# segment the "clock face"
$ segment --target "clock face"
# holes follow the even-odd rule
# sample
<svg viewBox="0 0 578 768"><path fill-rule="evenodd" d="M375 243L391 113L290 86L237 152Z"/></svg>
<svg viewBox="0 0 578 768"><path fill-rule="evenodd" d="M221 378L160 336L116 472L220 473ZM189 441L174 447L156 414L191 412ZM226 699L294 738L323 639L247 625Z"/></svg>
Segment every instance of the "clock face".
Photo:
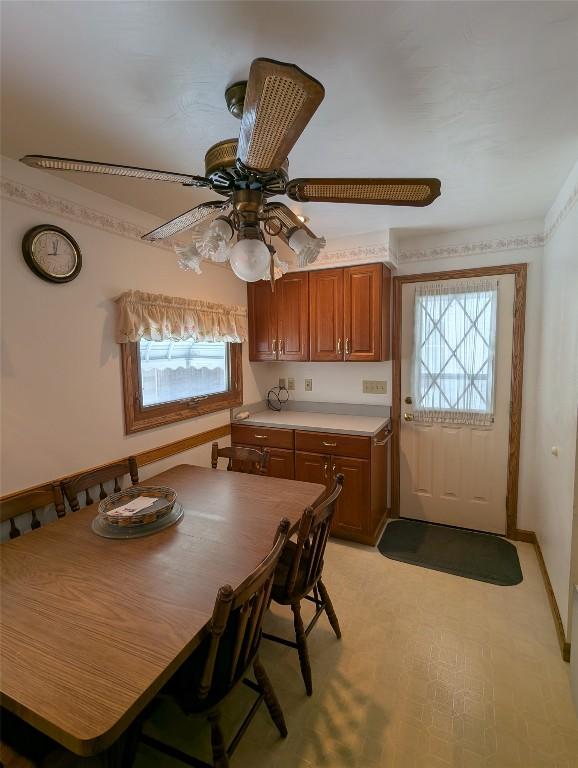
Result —
<svg viewBox="0 0 578 768"><path fill-rule="evenodd" d="M73 238L60 228L44 225L31 229L25 236L23 242L23 253L28 266L40 277L51 282L68 282L77 276L81 268L81 255L77 244Z"/></svg>
<svg viewBox="0 0 578 768"><path fill-rule="evenodd" d="M32 246L32 256L37 265L48 274L57 277L67 277L71 275L76 267L77 261L77 256L73 245L66 237L57 232L46 231L36 236Z"/></svg>

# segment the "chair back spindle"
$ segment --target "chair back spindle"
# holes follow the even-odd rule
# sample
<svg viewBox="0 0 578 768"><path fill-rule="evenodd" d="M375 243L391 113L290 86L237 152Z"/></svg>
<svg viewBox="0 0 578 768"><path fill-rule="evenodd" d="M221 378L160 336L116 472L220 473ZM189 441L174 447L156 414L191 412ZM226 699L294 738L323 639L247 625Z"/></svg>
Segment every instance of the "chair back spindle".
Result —
<svg viewBox="0 0 578 768"><path fill-rule="evenodd" d="M58 518L63 517L65 513L64 502L61 485L57 482L53 482L49 488L27 492L15 498L0 503L0 522L10 521L9 539L13 539L20 536L28 518L28 523L30 530L35 530L41 527L41 521L38 516L37 511L53 504Z"/></svg>
<svg viewBox="0 0 578 768"><path fill-rule="evenodd" d="M219 458L228 458L227 471L237 471L249 474L259 474L264 475L268 474L270 454L268 449L261 450L254 448L248 448L240 446L232 446L219 449L218 443L212 443L212 451L211 464L213 469L217 468Z"/></svg>
<svg viewBox="0 0 578 768"><path fill-rule="evenodd" d="M325 550L337 501L342 489L344 479L342 474L338 474L328 495L315 506L306 508L301 520L296 543L285 587L287 596L292 595L298 587L299 594L307 595L317 583L322 573Z"/></svg>
<svg viewBox="0 0 578 768"><path fill-rule="evenodd" d="M133 486L139 483L138 467L136 458L131 456L128 459L110 464L91 471L79 474L70 478L63 483L63 490L72 510L77 512L80 508L79 494L84 492L85 503L86 507L95 502L94 501L89 490L99 486L99 499L103 500L109 495L104 484L110 481L114 481L113 493L121 490L120 480L124 475L129 475Z"/></svg>
<svg viewBox="0 0 578 768"><path fill-rule="evenodd" d="M245 675L247 668L256 656L261 638L263 621L270 599L276 567L288 537L290 522L285 518L279 525L273 549L249 577L234 591L229 584L219 588L210 624L204 657L197 668L202 669L194 690L181 690L180 698L186 708L186 699L192 696L197 702L223 698Z"/></svg>

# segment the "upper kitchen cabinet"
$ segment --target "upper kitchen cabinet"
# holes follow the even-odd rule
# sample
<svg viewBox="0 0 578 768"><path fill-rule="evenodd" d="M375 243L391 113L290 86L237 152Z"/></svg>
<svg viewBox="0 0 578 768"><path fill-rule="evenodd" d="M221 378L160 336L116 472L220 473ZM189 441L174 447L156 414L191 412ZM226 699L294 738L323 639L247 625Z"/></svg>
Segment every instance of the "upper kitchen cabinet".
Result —
<svg viewBox="0 0 578 768"><path fill-rule="evenodd" d="M284 360L289 361L380 361L389 359L390 313L390 297L391 279L389 270L382 262L360 266L304 272L288 273L276 282L273 294L269 282L263 281L248 284L249 342L250 361Z"/></svg>
<svg viewBox="0 0 578 768"><path fill-rule="evenodd" d="M248 300L249 356L251 361L271 361L275 360L296 361L305 361L309 359L309 306L308 273L288 273L275 282L275 291L273 292L269 281L260 281L247 284Z"/></svg>
<svg viewBox="0 0 578 768"><path fill-rule="evenodd" d="M310 361L361 361L366 362L387 360L389 356L390 301L391 278L389 270L382 262L359 266L310 272L310 324L311 330Z"/></svg>
<svg viewBox="0 0 578 768"><path fill-rule="evenodd" d="M369 362L389 359L390 285L391 281L389 269L380 263L376 263L357 267L344 268L344 360Z"/></svg>
<svg viewBox="0 0 578 768"><path fill-rule="evenodd" d="M248 302L249 359L253 361L272 361L277 359L277 305L275 296L268 281L259 281L247 283Z"/></svg>
<svg viewBox="0 0 578 768"><path fill-rule="evenodd" d="M275 287L277 310L278 346L278 359L288 361L307 361L309 357L309 281L307 272L296 272L286 274L276 282Z"/></svg>
<svg viewBox="0 0 578 768"><path fill-rule="evenodd" d="M310 359L314 361L338 361L343 359L344 323L343 309L344 305L343 287L344 281L344 269L328 269L309 273L309 288L310 302L309 306L310 324Z"/></svg>

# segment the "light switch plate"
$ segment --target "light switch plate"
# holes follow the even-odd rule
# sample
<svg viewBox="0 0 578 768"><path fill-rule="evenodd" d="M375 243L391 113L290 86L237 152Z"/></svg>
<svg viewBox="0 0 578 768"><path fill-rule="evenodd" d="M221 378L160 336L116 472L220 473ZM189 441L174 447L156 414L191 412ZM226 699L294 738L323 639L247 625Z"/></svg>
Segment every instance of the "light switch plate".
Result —
<svg viewBox="0 0 578 768"><path fill-rule="evenodd" d="M305 391L312 391L312 380L311 378L307 378L304 380L305 386Z"/></svg>
<svg viewBox="0 0 578 768"><path fill-rule="evenodd" d="M288 390L295 390L296 386L295 385L295 378L291 377L289 377L287 381L288 381L288 385L287 386Z"/></svg>
<svg viewBox="0 0 578 768"><path fill-rule="evenodd" d="M362 389L363 393L372 394L387 394L387 382L380 380L362 380Z"/></svg>

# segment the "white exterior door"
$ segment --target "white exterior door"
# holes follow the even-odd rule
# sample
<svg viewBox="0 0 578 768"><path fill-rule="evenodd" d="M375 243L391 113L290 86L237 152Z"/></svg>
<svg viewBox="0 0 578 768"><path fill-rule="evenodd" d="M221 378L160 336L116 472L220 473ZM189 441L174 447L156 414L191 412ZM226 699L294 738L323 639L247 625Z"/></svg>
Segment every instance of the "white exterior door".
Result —
<svg viewBox="0 0 578 768"><path fill-rule="evenodd" d="M446 315L444 322L437 322L442 312L427 314L426 328L415 324L415 311L424 311L421 303L416 310L416 290L428 290L419 283L404 284L402 295L402 330L400 460L400 513L403 517L504 534L506 530L506 507L514 290L514 275L496 276L497 290L494 330L495 354L493 358L491 415L479 417L477 413L462 416L460 412L481 407L477 386L482 392L488 378L480 377L481 384L473 375L473 345L478 345L475 354L486 354L487 340L483 340L488 328L476 326L476 313L458 303L453 315L459 330L454 332ZM416 404L416 370L424 370L430 378L417 384L419 393L435 391L435 418L429 418L430 412L419 407L427 398L423 395ZM478 400L468 400L469 409L455 386L470 387ZM417 358L424 343L438 345L426 362ZM464 361L460 339L466 336L470 347L468 360ZM439 290L457 288L458 280L447 280ZM475 291L476 278L468 282L468 290ZM445 406L448 410L447 422L444 416ZM460 385L455 384L461 374Z"/></svg>

